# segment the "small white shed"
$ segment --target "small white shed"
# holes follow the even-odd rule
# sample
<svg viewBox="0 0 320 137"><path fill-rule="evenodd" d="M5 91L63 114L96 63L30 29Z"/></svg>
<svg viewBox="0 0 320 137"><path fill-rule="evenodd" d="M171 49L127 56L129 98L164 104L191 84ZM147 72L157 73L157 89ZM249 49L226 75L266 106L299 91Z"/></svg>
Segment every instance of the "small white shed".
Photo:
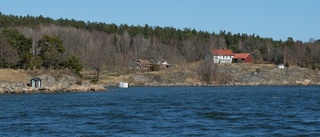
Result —
<svg viewBox="0 0 320 137"><path fill-rule="evenodd" d="M43 81L39 78L33 78L30 80L30 84L32 88L41 88L42 87L42 83L40 82Z"/></svg>
<svg viewBox="0 0 320 137"><path fill-rule="evenodd" d="M128 88L128 83L126 82L119 82L119 83L118 87L121 88Z"/></svg>
<svg viewBox="0 0 320 137"><path fill-rule="evenodd" d="M285 67L285 65L283 64L279 64L278 63L277 68L282 69L286 68Z"/></svg>

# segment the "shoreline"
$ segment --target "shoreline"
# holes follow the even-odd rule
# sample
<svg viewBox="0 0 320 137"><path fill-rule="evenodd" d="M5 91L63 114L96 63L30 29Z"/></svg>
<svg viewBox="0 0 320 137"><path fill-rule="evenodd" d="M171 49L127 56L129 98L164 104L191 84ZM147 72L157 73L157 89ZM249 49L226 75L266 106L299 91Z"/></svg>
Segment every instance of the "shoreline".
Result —
<svg viewBox="0 0 320 137"><path fill-rule="evenodd" d="M29 87L21 89L6 91L3 90L3 84L2 84L2 88L0 88L0 95L3 94L28 94L47 93L61 93L80 92L103 92L108 91L109 88L113 88L111 89L117 88L122 89L117 86L113 85L106 85L104 86L100 84L97 84L86 87L82 86L78 86L82 88L59 89L51 90L49 89L51 88L33 88ZM316 86L320 86L319 84L301 85L302 84L290 85L244 85L190 85L184 84L186 85L180 85L169 84L165 85L132 85L127 88L134 87L255 87L262 86L260 87L267 86L265 87L270 86L292 86L303 87ZM0 82L1 83L3 83L4 82ZM9 83L12 84L14 83Z"/></svg>
<svg viewBox="0 0 320 137"><path fill-rule="evenodd" d="M264 86L302 86L300 87L306 86L304 87L313 86L320 86L320 84L316 84L304 85L301 84L297 85L299 84L293 85L262 85L264 84L256 85L170 85L172 84L166 85L130 85L130 83L128 88L133 87L242 87L247 86L247 87ZM120 88L120 87L113 85L108 85L104 87L108 88Z"/></svg>
<svg viewBox="0 0 320 137"><path fill-rule="evenodd" d="M207 84L203 82L196 82L192 83L188 82L182 83L184 82L172 83L165 83L167 82L162 83L154 82L156 83L151 82L141 83L134 83L136 82L129 83L129 87L150 87L157 86L161 87L161 86L165 87L170 86L213 86L211 87L218 86L320 86L320 82L316 82L309 80L305 79L300 81L290 82L290 83L286 81L277 83L273 82L258 83L246 82L241 83L239 82L231 82L224 84L215 83L213 84ZM117 87L117 84L112 84L110 83L105 85L107 87Z"/></svg>
<svg viewBox="0 0 320 137"><path fill-rule="evenodd" d="M1 87L0 88L0 94L20 94L39 93L54 93L73 92L89 92L96 91L98 92L102 91L106 91L106 89L103 85L99 84L90 84L85 86L83 85L72 85L66 88L62 88L57 85L50 87L33 88L29 86L28 85L28 84L20 82L0 82Z"/></svg>
<svg viewBox="0 0 320 137"><path fill-rule="evenodd" d="M102 91L106 91L108 87L118 87L119 82L125 82L129 84L129 87L149 87L190 86L200 87L201 86L209 87L224 86L320 86L320 70L314 70L298 67L293 67L282 69L277 69L274 65L256 64L219 64L219 68L217 71L222 75L215 76L208 84L200 79L199 76L194 69L199 64L193 64L193 66L184 66L152 72L137 73L114 76L103 75L99 84L92 84L89 80L85 80L77 76L72 75L72 73L65 73L65 71L40 71L28 72L20 70L11 70L7 69L2 72L4 74L10 74L0 80L3 81L12 81L10 82L0 82L0 94L21 93L42 93L81 92ZM36 78L41 79L41 89L31 88L29 80Z"/></svg>

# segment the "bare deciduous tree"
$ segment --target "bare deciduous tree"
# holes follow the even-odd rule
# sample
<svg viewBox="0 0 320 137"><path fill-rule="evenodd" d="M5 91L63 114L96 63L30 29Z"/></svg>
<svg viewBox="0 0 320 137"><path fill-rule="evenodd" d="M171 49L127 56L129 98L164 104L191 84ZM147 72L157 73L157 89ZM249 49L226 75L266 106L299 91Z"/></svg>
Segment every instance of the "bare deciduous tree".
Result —
<svg viewBox="0 0 320 137"><path fill-rule="evenodd" d="M4 37L0 36L0 65L1 69L3 67L9 67L9 69L12 65L13 66L17 64L19 60L19 56L16 50L16 49L13 48L7 41Z"/></svg>
<svg viewBox="0 0 320 137"><path fill-rule="evenodd" d="M214 79L217 75L218 71L217 65L213 63L212 55L207 54L206 58L204 59L206 60L202 60L199 65L197 70L197 74L198 74L200 80L208 84L211 84Z"/></svg>

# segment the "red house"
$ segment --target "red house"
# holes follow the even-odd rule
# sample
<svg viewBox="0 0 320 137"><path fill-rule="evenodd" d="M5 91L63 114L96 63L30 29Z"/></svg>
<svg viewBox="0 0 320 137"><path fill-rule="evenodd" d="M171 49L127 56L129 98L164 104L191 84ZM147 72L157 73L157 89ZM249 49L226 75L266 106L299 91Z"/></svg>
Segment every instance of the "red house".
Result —
<svg viewBox="0 0 320 137"><path fill-rule="evenodd" d="M235 63L253 63L254 61L254 57L249 53L236 53L235 55L234 53L234 58L233 59Z"/></svg>

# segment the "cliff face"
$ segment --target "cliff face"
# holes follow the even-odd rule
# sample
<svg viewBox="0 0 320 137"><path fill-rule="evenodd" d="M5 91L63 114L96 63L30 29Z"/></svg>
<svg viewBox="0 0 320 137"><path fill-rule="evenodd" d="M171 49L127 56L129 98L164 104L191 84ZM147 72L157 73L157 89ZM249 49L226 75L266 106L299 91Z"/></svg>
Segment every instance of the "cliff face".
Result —
<svg viewBox="0 0 320 137"><path fill-rule="evenodd" d="M201 86L228 85L320 85L320 72L313 70L305 68L297 67L289 67L284 69L280 69L275 66L277 65L263 64L219 64L217 70L220 75L220 77L225 78L227 77L227 80L222 81L216 80L212 80L209 84L201 81L195 70L198 64L171 69L156 72L138 73L125 76L114 79L111 78L103 83L107 85L114 86L117 82L124 81L129 82L129 86L189 86Z"/></svg>

